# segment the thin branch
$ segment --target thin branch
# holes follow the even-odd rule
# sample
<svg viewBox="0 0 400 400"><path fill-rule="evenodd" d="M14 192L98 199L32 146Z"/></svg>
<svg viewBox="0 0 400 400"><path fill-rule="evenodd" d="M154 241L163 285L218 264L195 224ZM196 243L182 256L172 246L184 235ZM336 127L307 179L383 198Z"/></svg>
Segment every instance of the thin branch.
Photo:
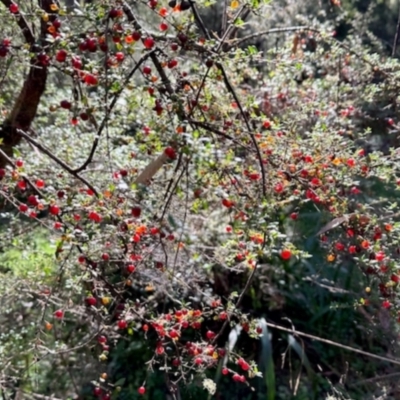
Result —
<svg viewBox="0 0 400 400"><path fill-rule="evenodd" d="M221 131L216 127L211 124L204 122L198 121L191 119L187 120L192 124L215 134L223 137L242 147L247 150L251 150L249 147L241 143L237 140L228 134L224 133L226 132Z"/></svg>
<svg viewBox="0 0 400 400"><path fill-rule="evenodd" d="M226 45L231 37L234 36L239 28L236 24L236 23L240 18L244 21L250 13L250 8L246 5L244 5L238 12L224 33L220 43L219 44L217 50L218 52L221 48L224 51L226 51Z"/></svg>
<svg viewBox="0 0 400 400"><path fill-rule="evenodd" d="M226 72L222 64L220 63L215 63L221 72L223 76L224 81L228 91L231 93L240 111L241 115L244 120L249 133L250 138L256 150L258 160L262 177L262 192L265 199L267 197L266 184L266 175L264 165L262 158L261 152L255 137L252 132L252 127L251 129L250 123L246 114L233 86L230 82Z"/></svg>
<svg viewBox="0 0 400 400"><path fill-rule="evenodd" d="M395 378L399 378L400 376L400 372L396 372L396 373L387 374L387 375L378 376L371 378L365 379L358 382L348 384L350 385L348 386L357 386L369 383L377 382L377 381L390 379Z"/></svg>
<svg viewBox="0 0 400 400"><path fill-rule="evenodd" d="M29 135L22 130L21 129L17 129L18 134L25 138L29 142L36 147L45 154L58 164L65 170L83 183L90 189L92 190L96 197L100 197L97 191L86 179L82 177L74 170L56 156L48 149L34 139Z"/></svg>
<svg viewBox="0 0 400 400"><path fill-rule="evenodd" d="M286 27L269 29L251 34L239 39L235 39L231 40L229 46L227 47L227 51L235 47L239 46L243 43L249 40L265 35L276 33L291 32L295 31L304 30L311 31L316 33L320 33L321 32L317 29L307 26L294 26L290 27Z"/></svg>
<svg viewBox="0 0 400 400"><path fill-rule="evenodd" d="M244 296L251 284L255 275L257 268L257 264L256 264L248 278L244 288L240 294L233 311L239 307L242 301ZM216 343L217 339L222 335L230 321L229 322L229 318L227 318L224 322L221 328L217 334L213 339L211 343L213 344Z"/></svg>
<svg viewBox="0 0 400 400"><path fill-rule="evenodd" d="M114 96L107 110L106 114L101 123L98 130L89 155L85 162L79 167L72 172L78 173L85 169L92 161L96 150L98 146L101 135L104 129L107 125L109 115L116 104L121 94L131 79L134 74L145 60L150 57L154 54L155 50L150 52L143 55L125 79L122 84L121 88Z"/></svg>
<svg viewBox="0 0 400 400"><path fill-rule="evenodd" d="M392 53L392 57L395 57L396 49L397 46L400 29L400 4L399 6L398 19L397 24L396 31L394 39Z"/></svg>
<svg viewBox="0 0 400 400"><path fill-rule="evenodd" d="M189 0L189 3L195 19L199 24L203 32L208 40L212 39L210 34L206 28L198 12L194 2L193 0Z"/></svg>
<svg viewBox="0 0 400 400"><path fill-rule="evenodd" d="M294 335L298 335L327 344L349 351L363 355L368 357L377 359L397 365L400 365L400 360L398 360L378 355L361 350L354 348L350 346L343 345L343 344L326 339L309 334L299 331L291 329L272 323L265 322L267 326L273 328L290 333Z"/></svg>
<svg viewBox="0 0 400 400"><path fill-rule="evenodd" d="M33 45L35 42L35 38L32 31L25 18L20 12L16 16L18 26L20 27L21 31L24 36L25 40L29 45ZM11 4L15 3L11 0L0 0L4 5L5 7L9 8Z"/></svg>

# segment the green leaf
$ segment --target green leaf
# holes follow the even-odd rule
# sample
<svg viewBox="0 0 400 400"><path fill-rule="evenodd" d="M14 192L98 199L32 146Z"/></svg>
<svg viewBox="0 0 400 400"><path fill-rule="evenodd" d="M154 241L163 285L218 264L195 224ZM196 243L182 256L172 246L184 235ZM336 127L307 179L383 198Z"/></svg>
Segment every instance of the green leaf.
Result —
<svg viewBox="0 0 400 400"><path fill-rule="evenodd" d="M114 385L114 386L118 387L116 386L123 386L125 384L126 380L126 378L121 378L115 382Z"/></svg>
<svg viewBox="0 0 400 400"><path fill-rule="evenodd" d="M259 322L262 328L262 333L261 344L262 348L260 362L260 370L265 377L265 382L267 389L267 400L274 400L276 395L276 390L275 373L271 340L271 337L268 328L264 319Z"/></svg>

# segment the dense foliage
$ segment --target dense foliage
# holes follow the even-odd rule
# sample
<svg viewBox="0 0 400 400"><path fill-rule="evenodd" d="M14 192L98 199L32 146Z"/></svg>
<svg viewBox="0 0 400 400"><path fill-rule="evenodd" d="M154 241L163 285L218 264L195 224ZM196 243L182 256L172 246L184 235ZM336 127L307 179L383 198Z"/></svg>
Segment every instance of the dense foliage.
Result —
<svg viewBox="0 0 400 400"><path fill-rule="evenodd" d="M388 49L368 30L356 8L330 0L309 19L310 4L286 1L234 0L225 3L152 0L147 1L18 2L1 0L0 75L1 94L0 163L1 234L0 391L4 399L212 399L256 399L397 398L396 375L400 313L398 260L400 256L398 126L399 68L395 48Z"/></svg>

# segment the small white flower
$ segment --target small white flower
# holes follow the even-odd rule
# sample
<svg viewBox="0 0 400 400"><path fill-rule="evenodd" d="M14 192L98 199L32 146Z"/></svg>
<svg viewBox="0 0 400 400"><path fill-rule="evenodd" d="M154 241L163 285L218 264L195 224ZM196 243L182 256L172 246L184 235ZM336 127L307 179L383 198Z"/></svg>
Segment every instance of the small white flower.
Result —
<svg viewBox="0 0 400 400"><path fill-rule="evenodd" d="M211 394L209 395L214 395L216 391L216 385L214 381L210 379L207 378L203 380L203 385L204 389L205 389Z"/></svg>

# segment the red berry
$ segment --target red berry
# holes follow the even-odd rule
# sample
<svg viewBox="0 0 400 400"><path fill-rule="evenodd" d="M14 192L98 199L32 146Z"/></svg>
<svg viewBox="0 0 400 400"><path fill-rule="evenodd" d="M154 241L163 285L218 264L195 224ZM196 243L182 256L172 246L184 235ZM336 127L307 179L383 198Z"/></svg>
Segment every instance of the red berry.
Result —
<svg viewBox="0 0 400 400"><path fill-rule="evenodd" d="M223 368L222 370L222 374L225 375L229 374L229 370L227 368Z"/></svg>
<svg viewBox="0 0 400 400"><path fill-rule="evenodd" d="M30 195L27 200L29 204L33 206L37 206L39 203L37 197L34 195Z"/></svg>
<svg viewBox="0 0 400 400"><path fill-rule="evenodd" d="M137 31L136 31L132 33L132 37L134 41L139 41L141 37L141 33Z"/></svg>
<svg viewBox="0 0 400 400"><path fill-rule="evenodd" d="M227 312L224 311L219 314L219 318L222 320L226 320L228 317L228 316Z"/></svg>
<svg viewBox="0 0 400 400"><path fill-rule="evenodd" d="M391 303L387 300L386 300L382 302L382 307L386 309L389 309L391 307Z"/></svg>
<svg viewBox="0 0 400 400"><path fill-rule="evenodd" d="M207 330L206 336L208 340L212 340L215 336L215 333L213 331L209 330L208 332Z"/></svg>
<svg viewBox="0 0 400 400"><path fill-rule="evenodd" d="M243 359L241 357L238 361L238 365L245 371L248 371L250 368L249 364Z"/></svg>
<svg viewBox="0 0 400 400"><path fill-rule="evenodd" d="M98 337L98 342L101 344L105 344L107 342L107 338L104 336L102 335Z"/></svg>
<svg viewBox="0 0 400 400"><path fill-rule="evenodd" d="M168 63L167 65L169 69L171 69L177 66L178 63L176 59L171 59Z"/></svg>
<svg viewBox="0 0 400 400"><path fill-rule="evenodd" d="M152 49L154 47L155 43L154 39L152 37L148 37L144 39L143 43L146 49Z"/></svg>
<svg viewBox="0 0 400 400"><path fill-rule="evenodd" d="M34 211L30 211L29 216L29 217L34 218L38 217L37 216L37 213Z"/></svg>
<svg viewBox="0 0 400 400"><path fill-rule="evenodd" d="M54 312L54 317L58 319L62 319L64 315L64 314L63 310L60 309Z"/></svg>
<svg viewBox="0 0 400 400"><path fill-rule="evenodd" d="M127 328L128 324L126 320L119 320L117 326L118 324L118 328L122 330Z"/></svg>
<svg viewBox="0 0 400 400"><path fill-rule="evenodd" d="M172 339L175 339L179 337L179 333L175 330L171 330L169 333L169 337Z"/></svg>
<svg viewBox="0 0 400 400"><path fill-rule="evenodd" d="M167 156L168 157L171 159L175 159L176 157L176 153L175 149L171 147L167 147L164 151L164 152Z"/></svg>
<svg viewBox="0 0 400 400"><path fill-rule="evenodd" d="M82 69L82 65L83 65L81 60L80 57L76 56L75 55L72 59L72 64L73 68L77 69L78 70Z"/></svg>
<svg viewBox="0 0 400 400"><path fill-rule="evenodd" d="M157 235L160 231L159 232L159 228L155 227L152 227L150 230L151 235Z"/></svg>
<svg viewBox="0 0 400 400"><path fill-rule="evenodd" d="M19 211L23 213L24 213L28 210L28 206L25 204L21 204L19 207Z"/></svg>
<svg viewBox="0 0 400 400"><path fill-rule="evenodd" d="M290 218L293 220L297 220L298 216L298 213L294 212L290 214Z"/></svg>
<svg viewBox="0 0 400 400"><path fill-rule="evenodd" d="M255 181L260 179L260 174L258 173L250 173L248 176L250 180L251 180Z"/></svg>
<svg viewBox="0 0 400 400"><path fill-rule="evenodd" d="M339 242L335 244L335 246L336 250L341 251L343 251L345 249L345 245L342 243Z"/></svg>
<svg viewBox="0 0 400 400"><path fill-rule="evenodd" d="M122 16L123 15L123 11L120 9L114 8L109 11L109 17L112 19L114 19Z"/></svg>
<svg viewBox="0 0 400 400"><path fill-rule="evenodd" d="M23 180L19 180L21 181L18 181L17 185L19 189L24 190L26 189L26 182Z"/></svg>
<svg viewBox="0 0 400 400"><path fill-rule="evenodd" d="M38 60L42 66L48 66L50 62L50 58L47 54L43 53L42 53L37 56L37 58Z"/></svg>
<svg viewBox="0 0 400 400"><path fill-rule="evenodd" d="M97 212L93 211L89 213L88 218L93 221L98 223L101 222L102 218Z"/></svg>
<svg viewBox="0 0 400 400"><path fill-rule="evenodd" d="M65 62L68 54L66 50L62 49L60 49L56 54L56 61L61 62Z"/></svg>
<svg viewBox="0 0 400 400"><path fill-rule="evenodd" d="M115 55L116 58L118 62L122 62L125 58L125 54L122 52L117 52Z"/></svg>
<svg viewBox="0 0 400 400"><path fill-rule="evenodd" d="M101 256L104 261L107 261L111 258L110 257L108 253L103 253L102 256Z"/></svg>
<svg viewBox="0 0 400 400"><path fill-rule="evenodd" d="M126 267L128 273L133 273L135 270L136 269L134 265L130 264Z"/></svg>
<svg viewBox="0 0 400 400"><path fill-rule="evenodd" d="M19 6L17 4L13 3L9 6L9 11L14 14L18 13L19 11Z"/></svg>
<svg viewBox="0 0 400 400"><path fill-rule="evenodd" d="M162 31L166 31L168 28L168 24L164 22L162 22L159 27L160 30Z"/></svg>
<svg viewBox="0 0 400 400"><path fill-rule="evenodd" d="M352 254L356 253L357 249L356 246L352 245L348 247L350 248L348 249L350 254Z"/></svg>
<svg viewBox="0 0 400 400"><path fill-rule="evenodd" d="M178 367L181 363L179 359L178 358L174 358L172 362L173 366Z"/></svg>
<svg viewBox="0 0 400 400"><path fill-rule="evenodd" d="M65 100L62 100L60 103L60 107L68 110L71 109L72 105L69 101Z"/></svg>
<svg viewBox="0 0 400 400"><path fill-rule="evenodd" d="M98 79L95 75L88 73L90 74L86 74L84 80L87 85L91 85L93 86L98 84Z"/></svg>
<svg viewBox="0 0 400 400"><path fill-rule="evenodd" d="M57 230L62 228L62 224L59 222L55 222L54 225L54 229L58 229Z"/></svg>
<svg viewBox="0 0 400 400"><path fill-rule="evenodd" d="M383 251L380 251L376 253L375 258L378 261L383 261L385 257L385 255Z"/></svg>
<svg viewBox="0 0 400 400"><path fill-rule="evenodd" d="M393 274L392 276L391 274L391 281L396 282L394 283L398 283L400 282L400 278L399 275L397 275Z"/></svg>
<svg viewBox="0 0 400 400"><path fill-rule="evenodd" d="M0 46L0 57L6 57L9 51L7 47L3 46Z"/></svg>
<svg viewBox="0 0 400 400"><path fill-rule="evenodd" d="M283 249L280 254L280 255L283 260L288 260L290 259L292 254L290 250L288 249Z"/></svg>
<svg viewBox="0 0 400 400"><path fill-rule="evenodd" d="M156 0L150 0L149 3L149 7L153 9L155 9L158 3L158 1Z"/></svg>
<svg viewBox="0 0 400 400"><path fill-rule="evenodd" d="M151 68L148 66L144 66L143 71L144 74L147 75L151 74Z"/></svg>
<svg viewBox="0 0 400 400"><path fill-rule="evenodd" d="M22 167L24 164L23 160L18 159L15 163L18 168Z"/></svg>
<svg viewBox="0 0 400 400"><path fill-rule="evenodd" d="M49 210L50 214L54 215L58 215L60 212L60 208L56 205L51 205L49 208Z"/></svg>
<svg viewBox="0 0 400 400"><path fill-rule="evenodd" d="M222 201L222 205L228 208L229 208L233 207L234 203L231 200L227 199L223 199Z"/></svg>
<svg viewBox="0 0 400 400"><path fill-rule="evenodd" d="M241 379L240 375L236 374L234 374L232 378L233 378L233 380L237 382L241 381Z"/></svg>
<svg viewBox="0 0 400 400"><path fill-rule="evenodd" d="M140 386L142 387L139 387L138 392L139 394L144 395L146 392L146 390L144 386Z"/></svg>
<svg viewBox="0 0 400 400"><path fill-rule="evenodd" d="M93 390L93 394L96 396L100 396L102 392L102 389L99 387L95 387Z"/></svg>
<svg viewBox="0 0 400 400"><path fill-rule="evenodd" d="M95 306L97 303L97 301L95 297L91 296L90 296L85 299L87 304L90 306Z"/></svg>
<svg viewBox="0 0 400 400"><path fill-rule="evenodd" d="M274 187L274 191L277 193L282 193L284 189L284 188L283 184L279 182L280 183L277 183Z"/></svg>
<svg viewBox="0 0 400 400"><path fill-rule="evenodd" d="M36 186L41 189L42 188L45 186L45 182L43 180L39 179L36 181Z"/></svg>
<svg viewBox="0 0 400 400"><path fill-rule="evenodd" d="M53 27L58 30L61 26L61 23L60 18L59 20L58 18L54 20L53 23Z"/></svg>

